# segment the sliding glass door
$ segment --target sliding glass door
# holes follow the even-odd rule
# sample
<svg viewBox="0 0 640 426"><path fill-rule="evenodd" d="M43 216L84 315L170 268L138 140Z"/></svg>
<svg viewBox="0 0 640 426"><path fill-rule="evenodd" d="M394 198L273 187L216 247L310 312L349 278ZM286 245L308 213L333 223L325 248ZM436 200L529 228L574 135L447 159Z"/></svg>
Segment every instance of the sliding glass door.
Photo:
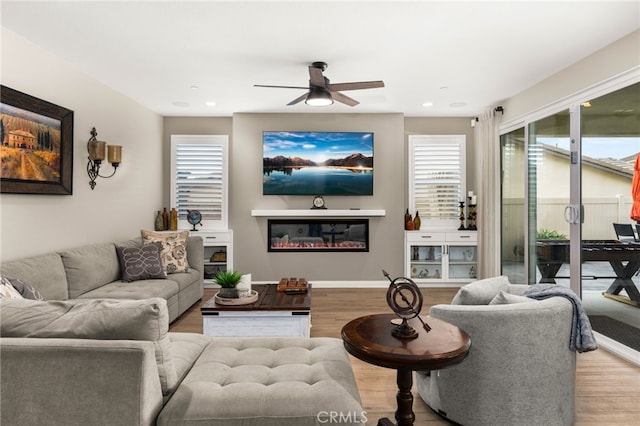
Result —
<svg viewBox="0 0 640 426"><path fill-rule="evenodd" d="M502 271L512 282L529 283L553 283L573 289L582 299L595 331L635 350L640 351L640 241L622 241L614 230L614 223L636 226L636 221L629 216L633 200L631 189L635 161L640 152L640 83L636 83L526 124L521 128L501 135L502 161Z"/></svg>
<svg viewBox="0 0 640 426"><path fill-rule="evenodd" d="M640 267L640 244L617 236L613 224L618 223L635 227L636 221L631 219L632 193L631 189L635 161L640 149L640 82L627 87L582 103L582 136L581 143L582 203L584 210L584 221L582 229L583 266L580 285L583 303L595 331L628 347L640 352L640 294L638 290L640 279L637 271Z"/></svg>
<svg viewBox="0 0 640 426"><path fill-rule="evenodd" d="M528 124L528 152L527 156L528 184L528 251L529 255L528 270L529 283L556 283L569 288L570 267L573 260L570 254L570 232L568 207L570 203L571 177L571 165L569 111L563 111Z"/></svg>

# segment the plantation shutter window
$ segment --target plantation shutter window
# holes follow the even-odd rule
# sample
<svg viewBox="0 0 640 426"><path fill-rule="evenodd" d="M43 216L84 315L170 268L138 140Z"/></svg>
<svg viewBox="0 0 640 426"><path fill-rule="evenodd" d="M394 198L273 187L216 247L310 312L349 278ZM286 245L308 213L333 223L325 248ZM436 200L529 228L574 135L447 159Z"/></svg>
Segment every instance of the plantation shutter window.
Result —
<svg viewBox="0 0 640 426"><path fill-rule="evenodd" d="M418 211L424 226L445 227L459 227L460 201L465 200L466 164L465 160L466 140L465 135L416 135L409 137L409 198L410 212L413 216Z"/></svg>
<svg viewBox="0 0 640 426"><path fill-rule="evenodd" d="M228 224L227 214L228 210L228 137L224 135L172 135L171 142L172 147L171 176L171 205L178 210L178 224L180 229L187 229L192 227L187 221L187 214L189 210L196 210L201 212L203 229L211 228L226 229Z"/></svg>

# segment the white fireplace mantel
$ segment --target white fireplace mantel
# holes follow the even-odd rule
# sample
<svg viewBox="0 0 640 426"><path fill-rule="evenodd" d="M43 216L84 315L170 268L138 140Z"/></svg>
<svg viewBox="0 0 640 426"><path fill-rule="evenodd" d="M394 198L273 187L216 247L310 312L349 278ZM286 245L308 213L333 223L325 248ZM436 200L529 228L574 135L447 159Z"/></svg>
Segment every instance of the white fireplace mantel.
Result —
<svg viewBox="0 0 640 426"><path fill-rule="evenodd" d="M385 209L252 209L250 214L254 217L382 217L386 215Z"/></svg>

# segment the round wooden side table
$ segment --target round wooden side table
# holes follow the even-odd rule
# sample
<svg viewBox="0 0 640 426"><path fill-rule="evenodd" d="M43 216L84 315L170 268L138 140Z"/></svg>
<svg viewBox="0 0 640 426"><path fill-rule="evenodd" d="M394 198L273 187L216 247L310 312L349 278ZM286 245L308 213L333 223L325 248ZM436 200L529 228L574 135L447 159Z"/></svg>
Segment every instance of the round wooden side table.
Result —
<svg viewBox="0 0 640 426"><path fill-rule="evenodd" d="M455 326L444 321L429 317L425 320L431 327L431 331L427 332L416 318L409 320L410 325L419 332L419 337L409 340L399 339L391 335L393 325L390 320L397 318L394 314L379 314L357 318L344 325L341 334L346 350L355 357L368 363L397 370L397 410L394 415L398 426L409 426L414 424L413 397L411 390L413 383L413 371L438 370L457 364L465 358L471 346L471 341L467 333ZM395 424L387 418L383 418L378 421L378 426L390 426Z"/></svg>

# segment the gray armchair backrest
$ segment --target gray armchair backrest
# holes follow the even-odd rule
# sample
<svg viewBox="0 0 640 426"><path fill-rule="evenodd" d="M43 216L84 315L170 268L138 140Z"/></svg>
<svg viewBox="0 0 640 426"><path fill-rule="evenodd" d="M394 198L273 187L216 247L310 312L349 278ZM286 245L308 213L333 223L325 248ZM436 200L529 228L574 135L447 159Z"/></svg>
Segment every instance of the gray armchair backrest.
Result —
<svg viewBox="0 0 640 426"><path fill-rule="evenodd" d="M442 411L451 420L464 425L525 425L529 424L562 425L572 425L575 411L575 377L576 355L569 348L572 319L572 304L566 298L554 297L546 300L504 305L436 305L431 308L430 315L456 325L467 332L471 338L471 348L468 356L462 363L447 369L431 372L430 376L418 374L417 381L419 393L432 408Z"/></svg>

